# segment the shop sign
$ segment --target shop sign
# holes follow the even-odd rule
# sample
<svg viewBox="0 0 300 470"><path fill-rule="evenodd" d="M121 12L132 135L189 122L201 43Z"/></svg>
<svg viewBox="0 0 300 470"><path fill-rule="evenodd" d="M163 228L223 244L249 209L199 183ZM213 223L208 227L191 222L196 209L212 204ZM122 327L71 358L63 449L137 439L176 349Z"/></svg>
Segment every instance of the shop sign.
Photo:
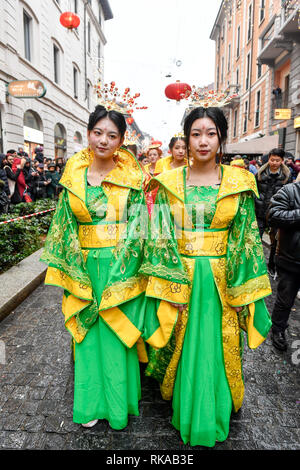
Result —
<svg viewBox="0 0 300 470"><path fill-rule="evenodd" d="M283 120L291 119L291 109L275 109L274 119L278 119Z"/></svg>
<svg viewBox="0 0 300 470"><path fill-rule="evenodd" d="M16 80L18 81L13 81L8 84L8 93L12 96L16 98L39 98L43 97L46 93L46 88L44 84L40 81L36 80Z"/></svg>
<svg viewBox="0 0 300 470"><path fill-rule="evenodd" d="M294 120L294 128L300 128L300 116L297 116Z"/></svg>
<svg viewBox="0 0 300 470"><path fill-rule="evenodd" d="M24 126L24 141L33 142L37 144L43 144L43 132L39 131L39 130Z"/></svg>

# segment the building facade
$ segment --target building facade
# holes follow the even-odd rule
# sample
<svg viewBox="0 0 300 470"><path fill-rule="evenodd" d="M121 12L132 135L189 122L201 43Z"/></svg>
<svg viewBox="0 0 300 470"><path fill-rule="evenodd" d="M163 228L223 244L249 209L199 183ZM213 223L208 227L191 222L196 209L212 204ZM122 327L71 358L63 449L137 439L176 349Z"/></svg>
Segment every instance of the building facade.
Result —
<svg viewBox="0 0 300 470"><path fill-rule="evenodd" d="M266 64L270 69L273 94L271 98L269 129L270 133L279 132L280 140L286 151L292 153L296 158L300 158L300 15L300 7L299 0L281 0L276 10L267 23L259 38L260 44L260 50L258 56L258 62L262 64Z"/></svg>
<svg viewBox="0 0 300 470"><path fill-rule="evenodd" d="M1 128L0 141L0 151L5 153L8 149L22 146L32 156L36 146L43 145L45 157L61 156L68 158L87 144L87 127L88 117L95 104L95 95L92 89L99 77L103 78L105 36L103 23L113 17L109 2L104 0L2 0L0 10L0 123ZM38 80L44 85L46 92L42 98L19 98L8 94L8 85L15 80ZM80 24L77 29L69 30L61 25L60 17L63 12L71 10L79 16Z"/></svg>
<svg viewBox="0 0 300 470"><path fill-rule="evenodd" d="M269 56L265 54L264 50L269 47L270 37L273 33L272 27L280 21L281 26L287 19L288 12L296 17L295 2L289 1L289 10L287 10L287 3L282 0L223 0L210 36L216 43L215 80L215 89L219 91L228 91L238 95L225 109L229 125L227 153L259 154L266 153L273 147L280 145L289 151L296 153L296 138L291 135L290 139L286 139L287 134L280 129L288 126L287 122L279 122L274 113L276 90L279 81L286 95L285 77L289 74L291 60L295 62L298 48L296 41L299 36L299 31L295 33L295 38L289 42L294 44L289 51L278 60L281 52L277 49L276 56L269 60ZM283 75L278 76L278 70L274 65L276 61Z"/></svg>

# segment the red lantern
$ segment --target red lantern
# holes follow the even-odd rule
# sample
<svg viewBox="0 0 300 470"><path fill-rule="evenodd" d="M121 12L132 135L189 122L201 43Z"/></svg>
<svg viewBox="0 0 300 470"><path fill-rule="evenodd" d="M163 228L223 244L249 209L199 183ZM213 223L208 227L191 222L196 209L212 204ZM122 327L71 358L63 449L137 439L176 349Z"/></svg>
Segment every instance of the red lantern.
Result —
<svg viewBox="0 0 300 470"><path fill-rule="evenodd" d="M165 94L167 98L179 101L182 99L188 97L191 92L191 88L189 84L183 83L178 80L176 83L173 83L167 86L165 90Z"/></svg>
<svg viewBox="0 0 300 470"><path fill-rule="evenodd" d="M129 125L132 125L134 121L135 120L131 117L128 117L126 120Z"/></svg>
<svg viewBox="0 0 300 470"><path fill-rule="evenodd" d="M61 14L60 19L60 23L66 28L71 30L78 27L80 23L80 18L75 14L71 12L65 12Z"/></svg>

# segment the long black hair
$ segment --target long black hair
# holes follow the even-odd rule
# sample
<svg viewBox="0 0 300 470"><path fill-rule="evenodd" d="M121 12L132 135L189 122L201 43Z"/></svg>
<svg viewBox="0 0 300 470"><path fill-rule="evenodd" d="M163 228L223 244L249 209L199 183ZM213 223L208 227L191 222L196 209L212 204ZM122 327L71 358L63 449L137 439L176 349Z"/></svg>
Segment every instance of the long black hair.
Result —
<svg viewBox="0 0 300 470"><path fill-rule="evenodd" d="M190 142L189 141L192 125L195 120L206 117L211 119L214 123L216 127L219 141L220 148L219 155L216 156L216 161L218 164L224 153L224 146L227 138L228 124L225 116L221 108L215 107L210 107L206 108L202 107L198 107L193 110L189 113L185 119L184 124L184 132L187 144ZM189 160L189 149L187 145L187 156Z"/></svg>
<svg viewBox="0 0 300 470"><path fill-rule="evenodd" d="M97 105L94 111L90 114L88 124L88 131L92 131L98 121L104 118L108 117L117 127L122 138L124 137L127 127L124 115L114 110L107 111L105 107L100 105Z"/></svg>
<svg viewBox="0 0 300 470"><path fill-rule="evenodd" d="M179 136L181 137L172 137L170 141L169 146L170 151L172 150L174 146L177 141L183 141L186 145L186 138L183 136Z"/></svg>

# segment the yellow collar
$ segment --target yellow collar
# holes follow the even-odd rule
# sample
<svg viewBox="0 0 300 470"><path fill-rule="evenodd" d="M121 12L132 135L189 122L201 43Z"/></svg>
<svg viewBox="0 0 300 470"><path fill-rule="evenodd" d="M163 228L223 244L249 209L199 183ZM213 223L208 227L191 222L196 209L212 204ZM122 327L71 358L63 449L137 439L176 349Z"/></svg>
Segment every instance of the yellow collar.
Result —
<svg viewBox="0 0 300 470"><path fill-rule="evenodd" d="M252 173L245 169L225 165L221 165L222 173L222 178L218 194L217 201L227 196L247 191L252 191L259 198L255 177ZM182 202L184 202L184 176L183 169L186 167L181 167L162 173L152 179L163 185L167 190L178 198Z"/></svg>
<svg viewBox="0 0 300 470"><path fill-rule="evenodd" d="M139 190L142 189L143 173L138 162L132 154L128 150L121 147L117 153L118 157L117 163L115 167L102 181L126 188ZM93 159L93 152L88 149L83 149L68 160L61 179L60 184L62 185L85 202L85 170L91 163Z"/></svg>

